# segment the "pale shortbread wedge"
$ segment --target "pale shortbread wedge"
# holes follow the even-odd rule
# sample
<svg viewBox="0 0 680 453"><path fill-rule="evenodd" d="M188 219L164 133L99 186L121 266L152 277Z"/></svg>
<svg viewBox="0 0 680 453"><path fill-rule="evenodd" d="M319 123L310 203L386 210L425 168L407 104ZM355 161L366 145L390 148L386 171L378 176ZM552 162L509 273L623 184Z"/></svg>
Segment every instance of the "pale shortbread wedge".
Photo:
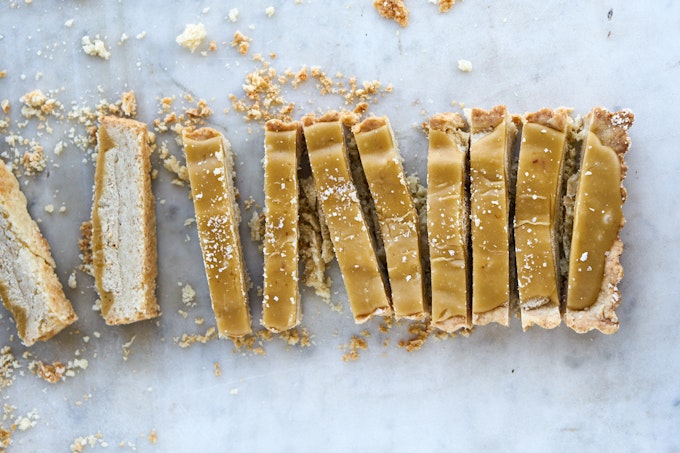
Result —
<svg viewBox="0 0 680 453"><path fill-rule="evenodd" d="M101 311L106 323L110 325L126 324L156 317L161 313L156 299L157 255L154 198L151 189L150 168L150 151L146 125L137 121L115 117L101 117L97 135L98 147L92 213L92 248L95 283L101 300Z"/></svg>
<svg viewBox="0 0 680 453"><path fill-rule="evenodd" d="M427 217L427 226L430 261L432 310L432 326L447 332L472 328L469 281L470 263L468 254L469 238L469 215L467 202L468 196L466 185L467 165L470 135L462 115L451 113L433 115L429 122Z"/></svg>
<svg viewBox="0 0 680 453"><path fill-rule="evenodd" d="M298 166L302 141L302 130L299 122L286 123L276 120L269 120L265 126L264 184L265 202L264 269L262 326L274 332L281 332L291 329L300 323L301 317L298 264L299 216L299 199Z"/></svg>
<svg viewBox="0 0 680 453"><path fill-rule="evenodd" d="M512 293L510 278L512 270L510 263L510 233L509 228L512 146L518 130L504 106L498 106L489 111L473 108L469 114L469 121L472 135L470 153L470 201L472 260L472 309L473 325L485 325L492 322L509 325L510 303Z"/></svg>
<svg viewBox="0 0 680 453"><path fill-rule="evenodd" d="M240 212L235 200L233 156L229 143L220 132L210 128L202 128L197 130L183 133L183 142L196 216L197 227L212 304L216 319L219 336L223 338L237 338L252 333L250 314L248 304L248 281L238 228L240 220Z"/></svg>
<svg viewBox="0 0 680 453"><path fill-rule="evenodd" d="M356 323L363 323L375 315L388 316L392 313L383 275L380 270L374 247L351 174L342 124L338 112L329 112L318 118L311 114L303 117L304 134L318 199L328 227L331 239L344 281L351 309Z"/></svg>
<svg viewBox="0 0 680 453"><path fill-rule="evenodd" d="M554 328L561 323L560 300L559 244L558 229L560 224L562 175L568 134L572 122L567 109L554 110L545 108L533 113L527 113L523 118L522 136L519 153L515 197L514 237L520 312L523 330L535 325L545 328Z"/></svg>
<svg viewBox="0 0 680 453"><path fill-rule="evenodd" d="M581 153L578 184L575 195L573 211L573 229L570 246L566 304L564 319L567 325L575 331L581 333L596 329L607 335L618 331L619 323L615 310L620 302L620 293L617 286L624 274L619 259L624 247L619 234L625 222L622 207L626 197L626 192L622 185L627 169L624 156L630 146L630 139L627 132L634 120L634 115L628 110L613 112L600 107L592 110L584 119L584 141Z"/></svg>
<svg viewBox="0 0 680 453"><path fill-rule="evenodd" d="M27 200L22 192L18 181L2 160L0 160L0 296L5 306L13 315L17 328L19 337L26 346L31 346L37 341L49 339L78 319L70 303L66 298L61 285L54 271L55 263L50 251L50 247L27 210Z"/></svg>
<svg viewBox="0 0 680 453"><path fill-rule="evenodd" d="M419 221L413 198L408 187L396 141L387 117L370 117L352 128L360 156L361 163L375 207L384 247L388 272L393 310L397 319L401 318L421 320L428 316L424 292L423 273L420 250Z"/></svg>

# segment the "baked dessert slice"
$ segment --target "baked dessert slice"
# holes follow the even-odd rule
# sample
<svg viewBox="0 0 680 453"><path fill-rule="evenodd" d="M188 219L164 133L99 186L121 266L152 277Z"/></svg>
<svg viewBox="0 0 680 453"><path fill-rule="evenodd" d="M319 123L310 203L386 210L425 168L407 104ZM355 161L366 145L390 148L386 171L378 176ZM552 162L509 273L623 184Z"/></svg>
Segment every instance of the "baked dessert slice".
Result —
<svg viewBox="0 0 680 453"><path fill-rule="evenodd" d="M221 133L211 128L202 128L192 131L184 131L182 136L195 211L198 232L213 310L215 314L219 336L223 338L237 338L252 333L250 314L248 304L248 282L238 229L240 221L240 212L235 200L235 193L233 184L234 172L233 155L229 143Z"/></svg>
<svg viewBox="0 0 680 453"><path fill-rule="evenodd" d="M264 267L263 303L262 326L274 332L281 332L292 328L300 323L301 311L298 268L299 210L299 187L297 174L302 140L302 130L299 122L284 123L278 120L269 120L265 126L264 182L265 204Z"/></svg>
<svg viewBox="0 0 680 453"><path fill-rule="evenodd" d="M429 121L427 179L427 226L430 261L431 284L432 326L447 332L471 328L470 286L469 229L468 191L466 186L469 144L470 135L465 122L461 115L453 113L435 114Z"/></svg>
<svg viewBox="0 0 680 453"><path fill-rule="evenodd" d="M27 201L20 188L19 182L2 160L0 160L0 297L4 305L14 318L19 336L26 346L31 346L37 341L48 340L75 321L77 317L70 302L66 298L61 285L54 271L55 263L51 254L49 245L27 210Z"/></svg>
<svg viewBox="0 0 680 453"><path fill-rule="evenodd" d="M385 282L381 273L371 237L351 174L343 128L338 112L331 111L318 118L311 114L302 118L304 135L318 199L326 222L345 285L351 309L356 323L362 323L376 315L387 316L392 314Z"/></svg>
<svg viewBox="0 0 680 453"><path fill-rule="evenodd" d="M570 248L567 252L569 259L566 304L564 319L567 325L579 334L595 329L607 334L617 332L619 324L615 311L620 302L620 294L617 285L623 276L623 268L618 260L624 248L619 233L625 222L622 209L626 196L622 183L627 171L624 156L630 146L630 139L627 132L634 120L632 112L626 110L614 112L599 107L592 110L584 119L584 138L580 159L580 167L573 209L573 226Z"/></svg>
<svg viewBox="0 0 680 453"><path fill-rule="evenodd" d="M92 247L95 284L101 299L101 311L106 323L110 325L126 324L156 317L161 313L156 299L157 255L154 197L151 190L150 167L150 151L146 125L133 120L108 116L101 118L97 134L98 145L92 213Z"/></svg>
<svg viewBox="0 0 680 453"><path fill-rule="evenodd" d="M544 109L524 115L518 163L515 196L514 238L521 324L524 330L534 325L552 329L561 323L560 300L559 239L561 204L562 171L568 142L568 131L572 123L568 110L564 109Z"/></svg>
<svg viewBox="0 0 680 453"><path fill-rule="evenodd" d="M512 148L517 132L516 127L504 106L496 106L491 111L475 108L468 113L471 132L470 163L470 202L472 265L472 320L474 325L484 325L493 322L508 326L509 322L510 301L512 293L510 281L511 270L510 259L510 234L509 227Z"/></svg>
<svg viewBox="0 0 680 453"><path fill-rule="evenodd" d="M392 305L396 319L403 318L421 320L428 316L425 300L422 263L420 251L420 238L418 214L405 177L395 137L386 117L371 117L355 125L352 129L358 149L361 163L375 207L385 252L391 295Z"/></svg>

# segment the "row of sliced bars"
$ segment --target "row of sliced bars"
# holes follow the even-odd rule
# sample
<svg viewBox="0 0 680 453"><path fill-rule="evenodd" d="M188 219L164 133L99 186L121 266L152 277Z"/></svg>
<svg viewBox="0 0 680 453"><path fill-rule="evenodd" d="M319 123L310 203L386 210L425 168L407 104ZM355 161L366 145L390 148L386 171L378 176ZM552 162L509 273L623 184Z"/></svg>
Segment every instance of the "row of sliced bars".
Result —
<svg viewBox="0 0 680 453"><path fill-rule="evenodd" d="M510 115L502 105L488 111L473 108L466 117L451 113L434 115L429 121L427 237L421 237L419 216L404 173L396 139L386 117L371 117L353 126L350 136L337 112L304 116L301 122L269 121L265 127L265 208L263 313L262 325L277 333L297 326L301 318L298 261L300 191L298 173L302 152L306 149L322 216L328 229L355 321L361 323L376 315L421 320L429 317L434 327L451 332L493 322L508 326L511 310L518 306L523 327L555 328L563 320L578 333L596 329L611 334L619 326L614 310L620 301L616 285L623 275L619 260L622 247L618 234L624 222L621 208L626 194L621 185L626 169L623 157L630 143L627 131L633 120L632 113L594 109L584 119L573 119L567 109L545 109L519 117ZM242 259L236 229L239 214L234 204L230 158L223 139L200 130L185 136L185 149L213 305L221 336L238 337L251 332ZM357 149L378 225L373 232L364 197L357 187L348 150L347 137ZM208 187L219 187L208 201L204 195ZM192 158L205 144L211 150ZM518 154L513 144L522 131ZM425 241L428 254L420 253ZM378 242L384 249L376 253Z"/></svg>

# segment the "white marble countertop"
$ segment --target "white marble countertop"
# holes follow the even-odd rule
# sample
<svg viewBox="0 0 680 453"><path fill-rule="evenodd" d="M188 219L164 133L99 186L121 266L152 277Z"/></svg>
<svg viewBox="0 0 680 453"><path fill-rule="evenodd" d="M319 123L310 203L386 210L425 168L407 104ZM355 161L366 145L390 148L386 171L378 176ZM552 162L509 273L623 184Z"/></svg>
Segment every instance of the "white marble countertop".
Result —
<svg viewBox="0 0 680 453"><path fill-rule="evenodd" d="M92 308L96 296L91 278L77 271L78 288L66 287L67 278L78 265L78 227L90 214L93 166L69 139L70 121L52 121L53 133L23 129L21 134L40 140L49 156L45 172L21 178L32 210L53 248L58 274L81 319L51 342L31 347L33 356L47 361L87 358L89 366L63 382L51 385L28 372L25 359L13 385L1 391L0 398L22 416L35 409L40 418L32 428L14 433L10 451L68 451L75 438L101 433L102 438L93 449L152 451L199 451L220 446L231 451L461 450L466 451L675 451L680 449L680 309L680 280L677 275L680 214L671 195L678 187L680 129L676 126L680 89L680 2L605 1L464 1L443 15L431 3L410 1L412 23L405 29L378 16L370 0L325 2L318 0L204 2L129 1L31 2L0 1L0 67L9 73L0 83L0 99L10 100L13 131L20 119L20 96L36 88L52 91L68 112L72 103L93 105L101 98L112 100L131 88L137 94L140 121L151 123L158 115L158 97L176 96L178 108L185 93L206 99L215 112L208 122L226 133L237 155L238 185L243 197L262 202L262 133L259 123L246 123L231 107L230 92L241 97L245 73L259 66L251 56L277 54L270 64L278 71L319 66L331 76L338 72L394 86L368 112L389 115L399 140L407 171L425 176L426 138L417 126L431 114L452 109L452 101L485 108L504 102L513 113L566 104L584 115L592 106L632 109L636 115L628 161L624 267L619 333L608 337L597 333L577 335L563 326L550 332L535 328L524 334L516 318L510 328L479 327L469 338L429 339L421 350L408 354L397 342L408 336L405 325L380 334L377 322L354 326L336 266L332 269L334 300L346 306L342 313L335 312L309 291L304 291L304 326L314 336L311 348L287 348L279 339L262 345L266 354L234 353L232 343L222 340L180 348L172 339L186 333L203 333L213 322L195 229L183 224L194 212L185 187L170 185L172 175L161 168L153 186L157 198L160 268L158 295L163 315L158 321L109 328ZM295 116L319 108L344 107L340 96L319 96L312 80L294 91L287 87L284 95L300 104ZM186 24L202 22L219 49L203 57L174 43ZM344 363L339 347L366 328L373 332L359 361ZM16 339L9 314L0 308L0 345L10 345L18 359L25 350ZM108 61L82 53L81 36L99 34L112 54ZM242 225L248 264L255 286L261 283L261 257ZM237 29L252 38L249 55L241 56L228 44ZM197 305L182 316L181 284L195 288ZM472 61L473 71L466 74L456 69L459 58ZM254 319L260 319L259 297L253 289L251 307ZM68 145L60 157L51 153L59 140ZM241 12L235 24L225 19L232 7ZM171 155L182 156L168 133ZM126 361L122 346L134 338ZM271 18L264 11L271 4L277 9ZM58 208L51 215L43 209L49 203ZM205 317L205 325L195 325L195 317ZM155 429L157 444L147 438ZM123 32L130 38L118 45Z"/></svg>

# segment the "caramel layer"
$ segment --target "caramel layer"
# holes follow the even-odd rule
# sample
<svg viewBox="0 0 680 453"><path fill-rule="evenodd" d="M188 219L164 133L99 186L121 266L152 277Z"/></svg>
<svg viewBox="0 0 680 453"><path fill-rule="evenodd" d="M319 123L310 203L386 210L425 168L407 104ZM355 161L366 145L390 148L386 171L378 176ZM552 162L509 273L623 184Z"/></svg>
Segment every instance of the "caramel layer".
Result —
<svg viewBox="0 0 680 453"><path fill-rule="evenodd" d="M438 328L448 332L471 327L468 282L469 263L467 238L469 227L466 203L467 194L465 185L466 165L466 157L469 145L469 134L463 131L464 123L460 115L445 114L437 115L430 120L428 163L427 223L431 273L432 313L432 324Z"/></svg>
<svg viewBox="0 0 680 453"><path fill-rule="evenodd" d="M354 127L354 133L364 171L371 195L374 201L384 245L391 291L393 308L397 318L420 319L427 317L424 294L422 265L420 251L419 222L413 199L409 191L393 133L386 117L374 117L366 120Z"/></svg>
<svg viewBox="0 0 680 453"><path fill-rule="evenodd" d="M473 108L471 123L473 135L470 153L471 207L471 231L473 272L472 273L472 303L473 323L483 325L493 321L508 326L509 320L510 276L509 259L509 200L508 187L509 183L508 164L512 139L509 135L511 124L504 107L498 107L489 112Z"/></svg>
<svg viewBox="0 0 680 453"><path fill-rule="evenodd" d="M606 257L617 236L623 220L621 188L621 165L615 151L610 147L603 145L595 133L589 130L584 148L574 211L574 222L570 255L567 308L571 310L581 310L594 304L600 292Z"/></svg>
<svg viewBox="0 0 680 453"><path fill-rule="evenodd" d="M527 115L522 131L517 176L515 214L515 247L522 325L525 330L535 324L552 329L561 323L560 311L559 278L556 233L557 216L561 205L560 201L561 176L566 140L566 111L561 110L556 112L548 111L550 117L564 117L565 120L552 122L563 125L561 131L548 126L548 121L534 122L528 119L539 115Z"/></svg>
<svg viewBox="0 0 680 453"><path fill-rule="evenodd" d="M233 158L227 141L218 131L208 128L204 128L183 134L183 140L196 215L196 219L213 309L215 313L219 335L223 337L241 337L251 333L251 324L247 296L247 280L238 231L240 216L235 200L233 185Z"/></svg>
<svg viewBox="0 0 680 453"><path fill-rule="evenodd" d="M343 130L338 113L331 112L318 119L311 115L303 118L304 133L318 198L329 229L331 239L343 278L352 312L357 323L365 322L375 315L391 315L391 310L386 289L356 190L351 176Z"/></svg>
<svg viewBox="0 0 680 453"><path fill-rule="evenodd" d="M297 175L301 137L301 128L299 123L281 123L273 119L265 125L264 185L265 199L264 271L262 325L273 332L281 332L292 328L299 324L301 313L300 295L298 284L298 239L299 187Z"/></svg>

